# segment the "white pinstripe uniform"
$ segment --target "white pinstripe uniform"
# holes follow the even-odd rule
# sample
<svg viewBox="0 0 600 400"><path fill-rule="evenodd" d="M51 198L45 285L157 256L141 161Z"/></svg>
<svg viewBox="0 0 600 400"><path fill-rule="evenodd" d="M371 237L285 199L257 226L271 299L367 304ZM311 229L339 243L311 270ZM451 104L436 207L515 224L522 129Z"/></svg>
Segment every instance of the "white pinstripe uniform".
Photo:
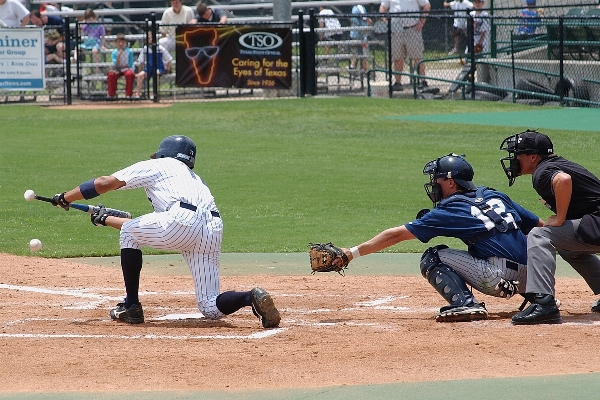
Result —
<svg viewBox="0 0 600 400"><path fill-rule="evenodd" d="M198 175L182 162L174 158L167 157L139 162L112 174L117 179L126 183L121 189L144 188L148 198L152 204L154 212L138 217L123 224L120 235L120 249L129 248L141 250L141 246L148 246L156 249L180 251L188 265L194 281L198 308L207 319L219 319L225 315L216 307L216 299L220 292L219 267L223 225L210 190Z"/></svg>

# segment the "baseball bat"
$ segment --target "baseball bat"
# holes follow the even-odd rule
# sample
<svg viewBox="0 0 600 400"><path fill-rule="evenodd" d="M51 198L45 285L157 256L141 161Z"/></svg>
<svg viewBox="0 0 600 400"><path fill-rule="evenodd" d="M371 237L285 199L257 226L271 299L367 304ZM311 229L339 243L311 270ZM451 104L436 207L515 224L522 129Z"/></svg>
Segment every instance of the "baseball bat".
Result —
<svg viewBox="0 0 600 400"><path fill-rule="evenodd" d="M92 214L98 211L101 208L97 206L75 203L70 203L69 206L76 209L87 213ZM128 212L110 208L105 208L107 213L112 216L131 219L132 217L130 213ZM34 198L41 201L52 203L52 199L44 196L40 196L36 194Z"/></svg>

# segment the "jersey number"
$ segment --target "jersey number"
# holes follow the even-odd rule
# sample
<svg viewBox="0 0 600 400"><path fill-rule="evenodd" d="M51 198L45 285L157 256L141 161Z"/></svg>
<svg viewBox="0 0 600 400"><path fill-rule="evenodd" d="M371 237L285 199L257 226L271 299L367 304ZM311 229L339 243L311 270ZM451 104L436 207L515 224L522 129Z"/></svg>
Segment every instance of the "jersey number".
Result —
<svg viewBox="0 0 600 400"><path fill-rule="evenodd" d="M517 226L511 213L507 213L504 204L501 200L497 199L491 199L485 202L493 208L496 213L505 221L510 229L516 229ZM477 207L471 205L471 214L481 220L484 224L487 230L491 230L495 228L494 222Z"/></svg>

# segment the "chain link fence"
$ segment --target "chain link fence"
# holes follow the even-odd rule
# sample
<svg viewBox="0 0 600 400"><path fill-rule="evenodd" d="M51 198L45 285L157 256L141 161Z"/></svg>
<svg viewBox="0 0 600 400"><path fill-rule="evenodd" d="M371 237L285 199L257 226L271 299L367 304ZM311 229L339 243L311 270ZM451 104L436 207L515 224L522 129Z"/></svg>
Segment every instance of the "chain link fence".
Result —
<svg viewBox="0 0 600 400"><path fill-rule="evenodd" d="M457 32L454 11L438 7L424 15L412 13L384 14L372 11L364 14L338 13L321 16L312 8L307 15L300 11L293 31L292 88L288 90L221 88L180 88L175 85L174 69L162 76L157 87L158 96L153 96L152 82L145 82L139 101L154 101L203 98L327 95L393 97L433 99L470 99L518 102L530 104L554 104L597 107L600 103L600 10L595 3L566 4L557 0L545 0L543 10L535 8L538 18L526 18L522 15L525 8L513 0L495 1L492 9L486 2L474 15L466 14L459 16L466 27ZM106 46L95 55L79 46L86 38L80 24L72 21L71 56L62 63L47 62L46 67L46 90L31 92L0 92L0 102L29 102L61 104L71 101L106 101L106 73L110 65L110 53L117 33L124 33L137 58L147 43L148 21L111 23L103 23L107 29ZM420 17L425 17L422 29L415 26ZM375 4L370 9L379 9Z"/></svg>

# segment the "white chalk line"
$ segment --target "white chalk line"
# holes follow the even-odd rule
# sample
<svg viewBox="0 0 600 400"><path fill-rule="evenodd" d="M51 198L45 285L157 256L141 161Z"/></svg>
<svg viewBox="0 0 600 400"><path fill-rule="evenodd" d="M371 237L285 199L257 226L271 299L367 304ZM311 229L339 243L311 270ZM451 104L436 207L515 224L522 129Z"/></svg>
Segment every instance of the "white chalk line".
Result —
<svg viewBox="0 0 600 400"><path fill-rule="evenodd" d="M184 335L138 335L128 336L67 334L0 334L0 337L29 338L93 338L172 339L176 340L189 339L257 339L268 337L282 332L287 328L271 329L247 335L202 335L198 336ZM90 293L91 288L81 289L57 289L18 285L0 284L0 289L67 296L88 299L88 301L79 305L57 305L65 309L98 309L103 303L122 299L122 297L107 296L95 293ZM356 302L353 307L334 310L322 308L318 309L279 309L284 314L295 314L306 315L367 310L380 310L410 313L421 312L421 310L385 305L397 300L407 298L410 296L386 296L375 300ZM377 323L366 323L347 321L329 321L313 322L289 318L285 323L301 326L333 326L337 325L354 326L364 326L388 329L388 325ZM204 319L202 313L172 313L146 320L149 322L154 321L167 321L191 319ZM34 321L58 321L62 319L54 318L29 318L20 320L7 322L7 326ZM180 291L165 293L171 295L194 295L194 292ZM148 292L140 292L140 296L151 295L159 295L164 293L146 291ZM100 290L112 291L123 289L105 288L96 288ZM295 294L277 294L282 297L295 297ZM163 310L172 310L164 306ZM71 318L66 321L75 321Z"/></svg>

